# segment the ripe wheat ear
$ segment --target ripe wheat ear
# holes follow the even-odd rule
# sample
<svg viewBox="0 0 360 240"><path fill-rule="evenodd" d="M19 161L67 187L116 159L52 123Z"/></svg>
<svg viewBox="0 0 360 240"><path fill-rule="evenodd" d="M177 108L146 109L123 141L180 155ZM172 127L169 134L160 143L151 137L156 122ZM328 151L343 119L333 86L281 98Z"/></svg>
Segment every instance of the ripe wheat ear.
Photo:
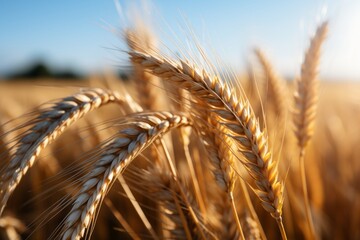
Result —
<svg viewBox="0 0 360 240"><path fill-rule="evenodd" d="M20 182L22 178L33 165L41 151L49 144L54 141L57 137L63 133L65 129L89 112L111 102L121 101L119 95L115 92L108 90L97 89L89 89L69 97L64 98L60 101L54 104L50 109L46 109L40 112L36 118L29 122L34 124L16 144L16 149L8 165L4 168L4 172L2 172L0 182L1 186L0 193L0 203L1 207L0 212L0 217L4 209L9 198Z"/></svg>
<svg viewBox="0 0 360 240"><path fill-rule="evenodd" d="M84 178L82 188L76 196L73 206L64 223L63 233L63 239L79 239L84 236L87 229L96 217L98 210L103 199L117 178L117 175L121 174L134 158L150 145L156 139L160 137L167 132L178 127L183 126L190 125L190 121L185 117L172 114L168 112L152 112L135 115L130 119L126 119L128 123L123 126L123 128L110 144L103 149L101 156L93 168Z"/></svg>
<svg viewBox="0 0 360 240"><path fill-rule="evenodd" d="M268 139L266 131L261 129L258 121L246 97L238 98L229 88L226 83L216 76L210 76L205 70L199 71L197 67L191 65L184 60L180 60L180 65L176 61L149 53L129 51L131 60L142 66L155 75L181 88L188 90L193 98L203 103L216 115L223 120L223 127L232 132L232 140L238 145L238 149L245 158L241 161L254 181L253 190L259 198L263 207L277 222L280 230L285 240L286 236L282 221L283 192L284 184L279 180L279 176L277 162L273 161L271 152L268 146Z"/></svg>

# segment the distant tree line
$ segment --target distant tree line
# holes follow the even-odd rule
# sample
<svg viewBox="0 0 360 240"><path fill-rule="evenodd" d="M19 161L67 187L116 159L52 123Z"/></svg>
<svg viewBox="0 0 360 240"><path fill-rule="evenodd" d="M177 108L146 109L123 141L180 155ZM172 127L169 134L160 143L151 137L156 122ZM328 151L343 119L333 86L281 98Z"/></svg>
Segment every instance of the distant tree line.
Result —
<svg viewBox="0 0 360 240"><path fill-rule="evenodd" d="M87 76L82 75L71 69L59 70L52 70L48 65L41 61L39 61L24 69L18 69L14 71L9 74L5 75L5 79L12 80L29 80L44 79L44 78L48 79L75 80L80 80ZM121 67L117 72L117 77L123 81L128 81L133 73L133 69L128 67Z"/></svg>
<svg viewBox="0 0 360 240"><path fill-rule="evenodd" d="M45 63L41 62L37 62L24 70L20 70L13 73L9 74L8 79L36 79L41 78L62 79L80 79L83 77L74 71L69 69L65 70L61 70L55 71L51 70Z"/></svg>

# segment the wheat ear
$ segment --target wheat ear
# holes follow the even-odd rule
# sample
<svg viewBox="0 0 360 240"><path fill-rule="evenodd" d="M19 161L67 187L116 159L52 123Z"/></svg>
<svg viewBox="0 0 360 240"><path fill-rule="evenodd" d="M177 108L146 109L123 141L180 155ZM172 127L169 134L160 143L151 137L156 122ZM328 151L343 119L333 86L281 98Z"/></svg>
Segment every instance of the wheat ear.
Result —
<svg viewBox="0 0 360 240"><path fill-rule="evenodd" d="M198 121L194 121L194 125L197 128L209 157L210 162L212 165L212 171L216 181L222 192L226 194L222 196L222 201L229 208L225 208L221 213L222 215L223 223L229 222L224 227L229 229L226 232L226 238L236 239L243 238L244 236L239 218L235 207L235 203L233 195L235 183L237 179L234 168L233 143L231 136L231 132L226 129L222 124L222 120L213 113L208 111L204 111L205 107L199 102L195 102L192 109L193 115L202 120ZM248 194L245 184L241 178L240 180L246 202L249 208L256 219L258 219ZM233 220L236 220L236 224L235 228L230 224L233 224ZM266 238L265 234L261 231L265 240Z"/></svg>
<svg viewBox="0 0 360 240"><path fill-rule="evenodd" d="M294 96L294 101L295 105L293 110L294 116L295 134L297 138L298 144L301 149L304 149L312 136L314 128L314 123L316 112L318 95L317 90L318 81L317 81L319 61L320 59L320 53L321 47L326 37L328 30L328 26L327 22L325 22L319 26L314 36L311 40L310 45L306 53L301 69L301 75L296 82L296 90Z"/></svg>
<svg viewBox="0 0 360 240"><path fill-rule="evenodd" d="M170 85L162 86L162 82L157 77L153 75L148 73L142 66L132 62L133 67L134 71L134 79L136 84L140 102L141 102L144 109L151 110L158 110L159 107L157 103L162 97L157 88L163 88L167 89ZM153 34L151 34L149 28L143 23L136 26L133 30L129 30L125 31L125 38L129 48L131 51L144 50L150 53L154 49L156 45ZM184 150L189 167L190 171L194 176L193 180L193 184L195 191L195 197L199 204L200 208L205 215L206 212L205 207L194 172L193 166L191 160L185 141L184 144ZM150 149L152 159L159 159L158 154L153 145ZM182 139L184 136L186 139L184 127L180 129ZM165 147L165 145L156 143L158 147ZM179 101L181 101L180 98L181 94L179 94ZM184 108L179 111L183 112ZM177 189L173 189L173 191L177 191ZM175 183L178 180L174 179ZM181 183L178 183L173 186L177 185ZM159 160L158 164L161 164Z"/></svg>
<svg viewBox="0 0 360 240"><path fill-rule="evenodd" d="M286 98L287 100L286 88L285 81L279 77L279 76L275 71L271 63L266 56L263 51L258 48L257 47L254 51L261 65L268 84L269 84L269 94L268 99L270 99L273 104L275 111L276 116L282 121L283 121L287 111Z"/></svg>
<svg viewBox="0 0 360 240"><path fill-rule="evenodd" d="M57 138L66 128L89 112L111 102L120 101L119 97L116 92L99 89L89 89L75 95L67 97L56 103L49 109L44 110L30 123L35 123L16 144L16 150L14 155L4 170L4 172L1 177L1 184L0 195L1 199L0 206L1 204L0 215L1 215L10 196L28 170L32 167L41 151L49 144Z"/></svg>
<svg viewBox="0 0 360 240"><path fill-rule="evenodd" d="M232 221L228 224L233 224L234 219L236 224L236 228L231 227L226 233L226 237L244 239L244 237L240 222L235 205L233 194L236 179L236 175L234 169L234 157L231 151L232 141L227 135L223 133L225 127L219 123L218 117L213 113L205 111L199 111L196 115L204 119L200 121L196 121L196 125L208 155L210 162L212 165L212 171L216 182L222 191L221 200L224 204L231 208L224 210L228 212L221 212L224 222ZM214 130L209 132L209 125Z"/></svg>
<svg viewBox="0 0 360 240"><path fill-rule="evenodd" d="M232 137L239 145L239 150L245 157L244 164L247 170L255 181L255 192L260 199L265 210L269 212L277 221L282 221L281 218L283 199L283 185L278 179L278 175L277 164L272 159L268 143L266 131L261 130L258 122L246 98L238 99L230 90L227 85L216 76L211 77L204 70L200 72L185 61L181 61L181 65L171 60L165 58L138 52L130 52L129 55L133 61L143 66L153 74L189 91L193 97L202 102L223 120L223 126L232 131Z"/></svg>
<svg viewBox="0 0 360 240"><path fill-rule="evenodd" d="M86 230L95 218L96 214L99 209L101 202L115 181L117 175L121 174L134 158L139 154L155 140L163 134L175 128L191 124L189 120L185 117L165 112L157 112L151 113L134 115L131 122L125 125L124 127L109 145L105 147L100 158L90 173L86 175L83 181L83 186L77 195L72 208L64 223L63 235L63 239L79 239L84 235Z"/></svg>
<svg viewBox="0 0 360 240"><path fill-rule="evenodd" d="M158 106L157 102L159 99L159 93L155 87L160 87L160 83L159 79L145 71L143 67L133 63L134 76L133 78L134 82L135 80L138 97L142 107L147 110L157 110ZM146 31L144 27L134 30L130 30L125 31L125 39L127 43L129 48L133 51L144 49L150 51L155 46L155 42L154 38L150 32Z"/></svg>
<svg viewBox="0 0 360 240"><path fill-rule="evenodd" d="M159 96L159 92L157 88L161 88L162 81L153 75L148 73L141 65L136 64L132 62L134 73L133 79L135 83L139 101L143 107L147 110L158 110L159 108L158 102L161 98L161 93ZM149 28L145 28L145 23L140 23L133 29L129 29L124 32L125 39L130 50L135 51L143 49L147 51L152 51L156 44L154 36L150 32ZM150 157L156 161L155 165L161 165L162 163L160 160L159 154L156 149L156 147L167 147L157 142L154 144L156 145L149 148L150 152ZM171 184L172 190L175 193L178 189L175 184ZM198 193L196 196L199 202L202 203L202 199ZM181 209L177 212L182 216L182 211ZM180 131L183 132L183 128L181 128ZM176 203L179 200L175 199ZM186 223L184 220L184 226ZM187 233L190 231L186 231Z"/></svg>
<svg viewBox="0 0 360 240"><path fill-rule="evenodd" d="M312 238L314 239L318 238L315 229L311 214L311 210L307 190L306 175L304 158L305 154L305 149L313 134L317 103L318 94L317 93L317 85L318 83L317 78L321 47L326 37L328 30L328 23L325 22L319 26L314 36L311 40L310 45L305 55L305 58L301 67L301 76L296 82L296 91L294 95L294 117L295 133L300 151L299 159L301 179L305 208L307 223Z"/></svg>

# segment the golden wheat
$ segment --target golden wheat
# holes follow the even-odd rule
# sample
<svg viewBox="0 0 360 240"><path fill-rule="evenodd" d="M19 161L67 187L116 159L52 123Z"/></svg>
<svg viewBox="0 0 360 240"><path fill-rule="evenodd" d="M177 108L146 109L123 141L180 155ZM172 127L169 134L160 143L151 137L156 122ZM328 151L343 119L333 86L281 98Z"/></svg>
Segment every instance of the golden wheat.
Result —
<svg viewBox="0 0 360 240"><path fill-rule="evenodd" d="M358 200L359 165L350 160L358 158L356 125L347 128L347 120L360 115L357 102L343 99L344 94L337 93L336 107L322 103L319 116L325 124L316 126L318 134L314 134L315 114L317 110L317 75L321 46L326 36L327 22L320 25L306 52L299 77L296 81L293 114L296 142L292 141L294 133L286 130L288 102L286 82L275 72L271 62L258 48L255 52L262 67L268 86L266 99L247 98L250 88L228 78L229 74L218 74L199 46L198 51L206 61L205 66L194 64L182 57L168 57L156 48L155 39L147 28L130 28L125 30L123 36L128 46L128 53L133 70L130 83L113 84L113 88L120 92L98 89L86 89L75 95L55 101L47 108L43 107L25 116L23 123L16 125L14 121L0 126L0 152L4 160L1 164L1 211L6 210L0 221L0 234L17 238L105 239L130 237L134 239L271 239L336 238L357 239L360 235L358 228L360 206ZM68 127L87 113L111 102L118 108L109 114L103 107L97 116L86 119L86 124L73 129ZM295 148L300 148L300 170L290 160L296 157ZM305 176L305 149L307 158L309 174ZM34 162L41 158L40 153L46 157L33 169ZM20 182L28 172L30 181ZM30 227L27 232L17 218ZM104 123L106 117L113 117L121 117ZM273 133L280 135L282 139L272 138ZM20 206L30 198L29 206ZM347 145L340 141L344 138L348 139ZM255 112L249 102L257 107ZM131 97L137 94L137 102ZM312 137L315 145L309 144ZM76 148L72 143L81 143Z"/></svg>

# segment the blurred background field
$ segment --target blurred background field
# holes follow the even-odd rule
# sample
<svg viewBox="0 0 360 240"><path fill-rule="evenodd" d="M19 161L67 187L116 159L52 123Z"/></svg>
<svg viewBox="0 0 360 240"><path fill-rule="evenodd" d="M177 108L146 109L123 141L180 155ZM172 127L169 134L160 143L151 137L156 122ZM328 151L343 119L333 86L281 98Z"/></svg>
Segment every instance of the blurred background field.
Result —
<svg viewBox="0 0 360 240"><path fill-rule="evenodd" d="M360 239L360 232L358 228L360 210L359 200L360 196L360 161L359 137L360 129L358 122L360 115L360 87L358 82L334 82L322 81L320 85L319 104L314 138L309 147L306 160L309 194L317 225L321 230L323 239ZM63 191L51 191L50 195L43 200L38 197L46 188L48 182L55 183L51 179L62 168L73 162L79 162L84 153L99 144L98 136L94 137L93 130L99 123L121 116L119 109L113 106L109 106L102 110L91 114L73 126L50 147L41 156L39 163L29 174L11 199L7 208L6 216L13 216L24 224L23 228L17 227L15 232L22 233L22 237L29 236L35 239L46 239L52 232L59 219L49 223L47 228L41 227L36 231L28 225L40 217L50 204L64 195ZM80 80L40 79L36 80L20 79L16 81L0 81L0 120L2 124L32 110L47 101L67 96L76 92L81 88L92 86L104 86L104 77L93 77ZM104 206L92 238L111 239L115 237L128 238L128 234L123 232L123 228L114 215L114 208L122 214L139 235L149 237L143 226L135 216L130 203L124 197L120 197L123 191L117 184L108 198L112 200L115 206L109 213L109 208ZM142 193L137 191L137 183L132 184L134 170L141 161L137 160L135 165L126 172L125 177L136 192L137 200L146 206L145 210L152 205ZM291 218L285 213L285 225L290 239L302 239L300 232L305 231L303 222L297 226L286 220ZM299 182L297 172L298 167L296 158L291 161L288 182L292 182L291 191L299 191L292 185ZM131 81L126 81L113 77L112 88L121 88L125 87L136 95L136 88ZM268 218L258 205L257 209L266 229L269 239L274 239L277 235L276 231L268 229ZM249 96L253 96L252 101L255 106L259 106L259 98L249 87L246 91ZM270 129L270 138L275 144L279 143L277 133ZM266 115L267 107L266 94L261 96L263 101ZM5 126L1 129L4 133L12 128L11 124ZM57 189L62 187L61 178L57 181ZM98 132L103 138L110 135L104 132ZM248 86L246 78L244 76L244 86ZM294 203L301 210L301 203ZM261 88L261 80L260 76L258 80ZM157 222L152 222L155 228ZM150 216L154 213L150 210Z"/></svg>

